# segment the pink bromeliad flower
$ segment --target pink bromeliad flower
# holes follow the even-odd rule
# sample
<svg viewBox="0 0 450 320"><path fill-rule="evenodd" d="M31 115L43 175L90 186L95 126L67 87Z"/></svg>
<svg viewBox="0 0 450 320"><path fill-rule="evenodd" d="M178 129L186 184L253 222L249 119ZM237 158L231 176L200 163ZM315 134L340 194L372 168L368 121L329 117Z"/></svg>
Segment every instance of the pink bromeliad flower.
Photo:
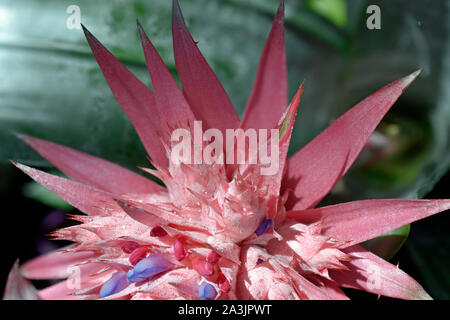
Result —
<svg viewBox="0 0 450 320"><path fill-rule="evenodd" d="M279 8L261 58L254 86L241 121L225 91L202 55L186 27L178 3L174 1L172 26L174 54L183 92L179 88L140 25L138 27L153 87L152 91L127 70L88 30L84 30L91 49L115 97L135 127L155 169L142 168L161 180L164 186L112 163L72 149L33 137L23 135L19 137L73 180L49 174L14 162L16 166L38 182L86 214L71 216L81 224L54 231L54 238L74 241L74 245L36 258L19 266L15 265L9 276L5 297L31 297L46 299L348 299L341 288L355 288L376 294L404 299L426 299L431 298L418 283L397 267L369 252L357 244L404 225L450 208L450 200L418 200L396 199L357 201L316 208L318 204L348 170L385 114L406 88L419 75L419 71L387 85L350 109L302 149L287 160L287 151L302 88L288 105L286 60L284 47L283 2ZM201 120L205 128L214 128L224 133L226 129L279 129L279 169L274 175L262 175L258 165L200 164L176 163L169 155L172 146L170 138L174 128L192 129L195 120ZM39 291L32 289L27 279L62 279L58 283Z"/></svg>

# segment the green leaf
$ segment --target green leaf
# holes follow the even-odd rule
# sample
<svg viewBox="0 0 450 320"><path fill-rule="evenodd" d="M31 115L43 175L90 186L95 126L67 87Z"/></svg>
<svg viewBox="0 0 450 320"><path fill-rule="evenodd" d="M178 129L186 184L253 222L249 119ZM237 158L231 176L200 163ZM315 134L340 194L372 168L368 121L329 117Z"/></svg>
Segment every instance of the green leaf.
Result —
<svg viewBox="0 0 450 320"><path fill-rule="evenodd" d="M336 25L341 28L345 27L347 23L347 8L345 0L308 0L307 4L310 8L312 10L318 13L326 18Z"/></svg>
<svg viewBox="0 0 450 320"><path fill-rule="evenodd" d="M408 237L410 230L410 224L404 226L386 233L380 236L370 240L361 243L362 246L380 257L386 260L390 260L398 251L403 245Z"/></svg>

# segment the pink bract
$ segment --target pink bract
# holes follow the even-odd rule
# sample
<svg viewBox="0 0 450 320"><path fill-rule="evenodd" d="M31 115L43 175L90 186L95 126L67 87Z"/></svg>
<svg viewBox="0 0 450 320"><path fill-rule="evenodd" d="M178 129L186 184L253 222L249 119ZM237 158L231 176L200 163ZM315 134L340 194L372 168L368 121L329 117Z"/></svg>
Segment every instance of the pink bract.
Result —
<svg viewBox="0 0 450 320"><path fill-rule="evenodd" d="M380 295L405 299L427 299L431 298L418 283L397 267L362 248L357 244L404 225L450 208L450 200L418 200L396 199L358 201L317 208L315 207L348 170L385 114L421 71L415 72L382 88L350 109L308 144L287 160L287 152L302 88L288 106L286 57L284 43L284 4L280 5L260 61L254 86L241 121L228 96L187 30L178 3L174 1L172 27L175 60L183 90L179 88L140 25L138 27L153 87L153 92L132 74L85 28L85 34L94 55L116 99L133 124L155 168L145 170L161 180L164 186L110 162L57 144L22 134L21 139L73 180L53 175L13 162L29 176L86 214L72 216L82 224L54 231L53 238L74 241L74 245L36 258L19 266L15 265L9 276L5 298L37 297L41 299L341 299L348 299L341 288L354 288ZM280 156L280 172L271 176L262 176L255 166L173 164L167 152L173 128L191 128L194 120L201 120L205 127L222 130L239 128L272 129L283 128L284 133L279 142ZM27 279L62 279L59 283L38 291L31 288Z"/></svg>

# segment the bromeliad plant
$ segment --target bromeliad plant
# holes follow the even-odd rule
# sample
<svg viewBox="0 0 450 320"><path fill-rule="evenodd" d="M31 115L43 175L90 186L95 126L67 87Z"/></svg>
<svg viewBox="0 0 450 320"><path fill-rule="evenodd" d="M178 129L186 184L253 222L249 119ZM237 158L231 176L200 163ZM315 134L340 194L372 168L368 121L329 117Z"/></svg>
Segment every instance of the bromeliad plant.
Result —
<svg viewBox="0 0 450 320"><path fill-rule="evenodd" d="M385 114L421 71L415 72L382 88L350 109L307 145L287 160L287 152L302 88L288 106L286 61L284 44L283 3L279 7L260 62L254 87L241 121L225 91L202 55L186 27L178 3L174 1L172 26L175 61L183 89L179 88L140 25L138 27L153 87L153 92L127 70L88 30L84 30L91 49L115 97L135 127L155 169L142 169L163 181L163 186L117 165L72 149L23 134L19 137L73 180L48 174L18 163L12 162L35 180L86 214L70 216L82 224L54 231L54 238L74 241L74 245L36 258L11 271L5 293L6 298L30 297L47 299L348 299L341 288L355 288L381 295L405 299L427 299L431 298L418 283L397 267L369 252L357 244L404 225L450 208L450 200L417 200L395 199L358 201L316 208L318 204L348 170ZM279 129L279 170L273 175L261 175L257 165L189 164L172 161L170 135L175 128L191 129L195 120L223 132L227 129ZM26 279L64 279L58 283L39 291L34 290Z"/></svg>

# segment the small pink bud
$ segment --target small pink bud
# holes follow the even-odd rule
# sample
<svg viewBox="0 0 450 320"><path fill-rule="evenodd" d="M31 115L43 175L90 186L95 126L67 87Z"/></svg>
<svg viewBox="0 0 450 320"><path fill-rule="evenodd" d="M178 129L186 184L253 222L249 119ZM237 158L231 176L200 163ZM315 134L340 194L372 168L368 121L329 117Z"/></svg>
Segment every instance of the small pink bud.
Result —
<svg viewBox="0 0 450 320"><path fill-rule="evenodd" d="M121 247L122 251L125 253L129 254L139 247L139 246L140 245L135 242L131 241L126 241Z"/></svg>
<svg viewBox="0 0 450 320"><path fill-rule="evenodd" d="M143 259L147 256L148 250L146 247L139 247L134 250L129 257L129 260L132 265L136 265L139 261Z"/></svg>
<svg viewBox="0 0 450 320"><path fill-rule="evenodd" d="M210 276L214 274L214 265L202 259L195 257L193 258L192 259L192 263L193 269L197 271L200 275L205 276Z"/></svg>
<svg viewBox="0 0 450 320"><path fill-rule="evenodd" d="M218 262L221 257L219 254L214 251L211 251L208 255L206 259L206 261L214 265L215 264Z"/></svg>
<svg viewBox="0 0 450 320"><path fill-rule="evenodd" d="M186 257L187 253L184 247L184 245L180 238L177 238L174 243L173 245L174 255L177 260L180 261L184 259Z"/></svg>
<svg viewBox="0 0 450 320"><path fill-rule="evenodd" d="M152 228L150 232L150 236L155 237L163 237L167 235L167 233L161 226L157 225Z"/></svg>

